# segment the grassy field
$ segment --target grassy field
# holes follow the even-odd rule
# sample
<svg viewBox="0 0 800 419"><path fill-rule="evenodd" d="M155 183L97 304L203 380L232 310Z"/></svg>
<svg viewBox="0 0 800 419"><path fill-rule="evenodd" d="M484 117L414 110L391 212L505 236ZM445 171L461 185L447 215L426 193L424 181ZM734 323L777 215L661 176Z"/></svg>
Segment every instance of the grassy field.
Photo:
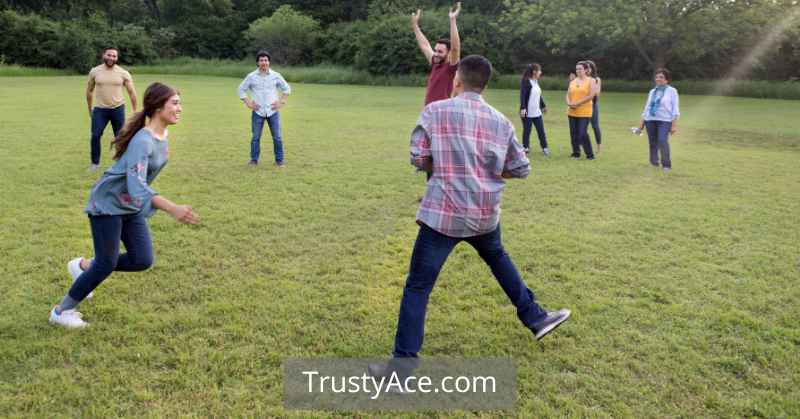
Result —
<svg viewBox="0 0 800 419"><path fill-rule="evenodd" d="M427 74L407 74L375 75L346 66L326 64L318 64L310 66L280 66L279 70L286 80L292 83L412 87L424 85L427 79ZM800 100L800 81L737 80L725 79L712 80L691 79L675 80L672 85L685 94L740 97L770 99ZM130 66L124 65L137 77L141 75L153 75L161 77L165 75L183 75L229 77L238 78L254 69L253 61L249 59L241 61L201 59L182 57L149 64ZM74 71L57 69L28 67L0 64L0 77L57 76L66 76L75 75ZM603 87L604 92L615 92L636 93L649 90L652 86L652 80L632 80L614 79L604 74ZM545 74L540 80L540 85L546 90L562 89L568 84L566 75L545 67ZM514 73L497 74L492 83L496 88L519 89L520 74Z"/></svg>
<svg viewBox="0 0 800 419"><path fill-rule="evenodd" d="M0 87L1 160L0 241L3 275L0 285L0 416L73 417L147 416L232 417L327 417L330 413L284 411L280 363L286 357L376 357L390 354L401 293L417 228L413 219L425 179L408 165L408 136L422 104L423 88L296 85L283 117L287 168L248 167L249 115L235 96L238 78L146 75L135 79L140 93L155 79L176 85L184 95L184 119L170 131L171 159L154 188L174 201L194 205L204 225L191 229L160 213L150 221L157 262L146 274L113 274L81 308L92 327L76 333L47 325L48 309L62 297L70 282L64 265L71 257L92 255L91 237L83 208L97 174L87 173L89 122L83 97L85 77L3 78ZM531 178L507 184L502 218L505 245L526 280L546 308L571 307L574 318L539 346L522 326L488 269L468 245L460 245L447 262L431 298L423 356L514 357L519 371L518 417L800 417L800 286L800 226L800 102L682 95L681 132L672 139L674 171L667 175L648 165L646 138L631 135L626 129L637 123L645 94L605 94L600 101L605 145L596 162L569 160L566 118L560 108L563 92L544 92L552 110L544 119L554 155L547 159L533 152ZM517 91L490 90L486 98L508 116L516 115ZM263 163L269 163L271 147L265 132ZM103 166L110 164L110 152L104 147ZM441 417L474 416L454 411Z"/></svg>

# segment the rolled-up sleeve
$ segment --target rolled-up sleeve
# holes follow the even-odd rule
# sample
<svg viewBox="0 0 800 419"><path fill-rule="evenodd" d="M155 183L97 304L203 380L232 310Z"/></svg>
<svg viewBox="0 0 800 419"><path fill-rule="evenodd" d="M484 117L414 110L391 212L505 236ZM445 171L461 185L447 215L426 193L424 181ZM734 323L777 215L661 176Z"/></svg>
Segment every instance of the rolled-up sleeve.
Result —
<svg viewBox="0 0 800 419"><path fill-rule="evenodd" d="M431 139L428 131L431 119L431 114L427 107L422 113L419 118L416 126L412 132L410 144L410 163L419 169L424 171L425 163L432 157L431 148Z"/></svg>
<svg viewBox="0 0 800 419"><path fill-rule="evenodd" d="M503 171L509 173L512 177L519 178L525 178L529 175L531 170L530 166L530 162L525 153L523 148L517 141L513 128L510 131L509 140L509 144Z"/></svg>
<svg viewBox="0 0 800 419"><path fill-rule="evenodd" d="M290 95L291 93L291 88L290 86L283 77L282 75L278 76L277 87L282 91L284 95Z"/></svg>
<svg viewBox="0 0 800 419"><path fill-rule="evenodd" d="M654 90L651 90L648 95L641 117L645 121L649 115L649 106Z"/></svg>
<svg viewBox="0 0 800 419"><path fill-rule="evenodd" d="M250 80L250 76L248 75L240 84L237 91L238 95L240 99L245 99L247 96L247 91L249 90Z"/></svg>
<svg viewBox="0 0 800 419"><path fill-rule="evenodd" d="M672 90L673 98L672 121L676 120L680 116L679 103L679 96L677 90L673 88Z"/></svg>
<svg viewBox="0 0 800 419"><path fill-rule="evenodd" d="M123 203L129 205L131 208L144 213L147 217L151 216L156 210L152 206L152 198L158 194L147 184L147 173L149 156L152 152L151 144L145 140L131 141L125 157L127 159L126 174L126 184L128 195L127 199L123 199Z"/></svg>

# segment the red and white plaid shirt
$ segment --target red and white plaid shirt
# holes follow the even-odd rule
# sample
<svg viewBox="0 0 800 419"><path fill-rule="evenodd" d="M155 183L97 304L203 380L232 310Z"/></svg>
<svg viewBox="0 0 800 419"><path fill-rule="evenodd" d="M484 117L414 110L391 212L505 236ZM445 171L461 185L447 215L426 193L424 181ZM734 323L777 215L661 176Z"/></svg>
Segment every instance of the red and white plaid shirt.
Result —
<svg viewBox="0 0 800 419"><path fill-rule="evenodd" d="M501 175L505 172L512 177L525 178L530 174L530 163L515 135L513 125L504 115L485 102L479 93L465 92L454 98L435 102L425 107L411 136L410 152L412 165L424 170L426 163L432 163L432 175L417 214L417 221L424 224L442 234L453 237L467 237L485 234L494 231L499 223L501 197L505 182Z"/></svg>

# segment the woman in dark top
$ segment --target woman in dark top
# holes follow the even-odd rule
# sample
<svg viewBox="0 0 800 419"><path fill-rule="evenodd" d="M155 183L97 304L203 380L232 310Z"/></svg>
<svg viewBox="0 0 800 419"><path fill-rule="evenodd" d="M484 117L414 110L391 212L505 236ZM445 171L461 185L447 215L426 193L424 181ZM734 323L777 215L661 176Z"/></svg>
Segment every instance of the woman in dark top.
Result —
<svg viewBox="0 0 800 419"><path fill-rule="evenodd" d="M543 124L543 114L546 113L546 106L542 97L542 91L538 81L542 73L541 66L537 63L533 63L528 66L523 74L520 89L520 116L522 120L523 128L523 145L526 153L529 153L530 145L530 138L532 125L536 127L537 134L542 152L545 156L549 156L549 151Z"/></svg>
<svg viewBox="0 0 800 419"><path fill-rule="evenodd" d="M85 210L89 217L95 252L94 259L75 258L67 264L68 270L74 281L69 291L58 305L51 310L49 320L51 324L69 328L82 328L89 325L75 308L114 271L134 272L148 269L153 264L153 251L146 219L160 209L167 212L180 222L190 224L199 224L199 218L189 205L177 205L157 194L150 186L166 164L168 159L167 126L177 123L182 110L180 97L175 89L160 83L154 83L147 88L144 97L144 108L129 120L114 142L116 162L92 188L88 204ZM120 241L125 245L126 253L120 253Z"/></svg>

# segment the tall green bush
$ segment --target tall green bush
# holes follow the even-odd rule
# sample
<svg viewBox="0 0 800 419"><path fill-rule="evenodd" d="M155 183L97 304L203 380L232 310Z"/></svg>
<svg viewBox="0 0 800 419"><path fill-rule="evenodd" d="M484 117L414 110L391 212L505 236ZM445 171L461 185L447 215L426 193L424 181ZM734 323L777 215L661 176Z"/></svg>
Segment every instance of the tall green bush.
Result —
<svg viewBox="0 0 800 419"><path fill-rule="evenodd" d="M24 15L7 10L0 13L0 55L8 62L26 66L59 68L85 72L100 62L100 51L107 46L115 46L120 50L120 64L148 63L158 56L152 39L143 27L131 24L116 28L110 26L102 16L93 15L80 20L51 21L34 14Z"/></svg>
<svg viewBox="0 0 800 419"><path fill-rule="evenodd" d="M410 18L406 16L382 16L370 20L368 29L361 40L360 47L355 58L355 64L357 68L373 74L386 75L395 75L413 73L425 73L431 68L418 48L411 26ZM421 26L431 42L433 42L444 33L440 25L432 30L434 24L424 14Z"/></svg>
<svg viewBox="0 0 800 419"><path fill-rule="evenodd" d="M356 56L369 29L369 24L365 21L360 20L352 22L341 22L329 25L325 30L323 34L318 40L317 45L314 51L315 61L349 66L353 65Z"/></svg>
<svg viewBox="0 0 800 419"><path fill-rule="evenodd" d="M251 23L249 27L245 32L245 36L250 42L252 52L263 48L268 50L275 62L283 64L298 64L311 61L314 47L321 34L319 22L313 18L295 10L290 5L282 5L271 16L259 19Z"/></svg>
<svg viewBox="0 0 800 419"><path fill-rule="evenodd" d="M412 29L410 15L379 15L368 21L369 26L359 40L359 50L356 56L355 64L357 68L376 74L387 75L411 73L427 73L431 68L418 48ZM462 13L457 20L461 42L461 55L479 54L488 57L497 71L509 71L512 67L510 56L506 50L508 42L498 31L494 24L478 13ZM424 10L420 24L421 29L432 45L440 38L450 39L450 27L447 8Z"/></svg>

